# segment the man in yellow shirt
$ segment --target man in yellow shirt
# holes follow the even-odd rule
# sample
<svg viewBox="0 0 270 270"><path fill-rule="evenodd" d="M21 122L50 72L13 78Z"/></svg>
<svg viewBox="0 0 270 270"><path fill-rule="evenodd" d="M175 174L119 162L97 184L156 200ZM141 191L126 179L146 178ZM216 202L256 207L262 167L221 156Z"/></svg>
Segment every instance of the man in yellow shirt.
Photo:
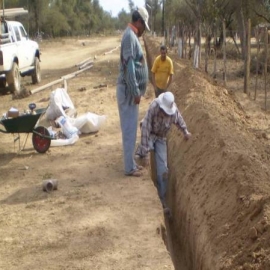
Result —
<svg viewBox="0 0 270 270"><path fill-rule="evenodd" d="M155 62L154 60L153 66L151 70L152 74L152 81L155 91L155 96L157 97L162 93L166 92L168 88L172 81L172 78L174 73L173 64L171 58L167 56L167 50L166 46L162 45L160 48L160 55L156 57Z"/></svg>

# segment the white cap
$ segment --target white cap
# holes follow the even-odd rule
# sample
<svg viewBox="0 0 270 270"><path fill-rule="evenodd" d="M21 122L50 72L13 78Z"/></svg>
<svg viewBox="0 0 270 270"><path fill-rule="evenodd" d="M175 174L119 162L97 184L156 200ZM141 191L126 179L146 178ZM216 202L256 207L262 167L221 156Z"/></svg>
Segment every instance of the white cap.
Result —
<svg viewBox="0 0 270 270"><path fill-rule="evenodd" d="M142 7L138 7L137 12L138 10L138 12L142 18L148 31L150 31L150 29L148 25L149 14L148 13L146 9L147 8Z"/></svg>
<svg viewBox="0 0 270 270"><path fill-rule="evenodd" d="M169 115L173 115L176 111L176 105L174 101L174 95L170 92L166 92L161 94L160 94L157 99L157 101L159 104L160 108L164 110L165 113Z"/></svg>

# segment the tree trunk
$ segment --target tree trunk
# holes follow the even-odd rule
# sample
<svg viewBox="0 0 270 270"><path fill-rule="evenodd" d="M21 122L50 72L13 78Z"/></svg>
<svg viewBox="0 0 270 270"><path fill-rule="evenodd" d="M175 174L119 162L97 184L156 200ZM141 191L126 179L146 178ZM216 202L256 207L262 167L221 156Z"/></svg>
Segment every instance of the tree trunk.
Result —
<svg viewBox="0 0 270 270"><path fill-rule="evenodd" d="M217 70L217 53L216 38L217 35L216 34L216 29L215 28L214 37L214 67L213 74L213 78L216 78Z"/></svg>
<svg viewBox="0 0 270 270"><path fill-rule="evenodd" d="M165 21L164 16L165 10L164 3L165 5L164 0L162 0L162 36L166 35L165 34Z"/></svg>
<svg viewBox="0 0 270 270"><path fill-rule="evenodd" d="M211 45L210 47L212 37L211 36L209 26L207 29L207 34L205 44L205 72L208 73L208 62L210 51L210 49Z"/></svg>
<svg viewBox="0 0 270 270"><path fill-rule="evenodd" d="M226 72L227 74L226 67L226 27L225 20L223 20L223 66L224 64L223 71L223 78L224 86L226 86L227 81Z"/></svg>
<svg viewBox="0 0 270 270"><path fill-rule="evenodd" d="M242 40L240 37L241 43L242 55L242 59L245 59L245 55L246 51L245 48L246 44L245 46L246 42L246 32L245 21L243 11L241 8L240 17L241 15L241 20L242 30L240 36L241 38L242 36Z"/></svg>
<svg viewBox="0 0 270 270"><path fill-rule="evenodd" d="M256 61L256 72L255 87L254 100L256 100L257 94L257 89L258 79L259 63L259 54L260 46L259 42L260 43L259 33L258 26L255 30L256 41L257 45Z"/></svg>
<svg viewBox="0 0 270 270"><path fill-rule="evenodd" d="M194 49L194 53L193 64L194 68L199 68L199 45L197 44L196 43Z"/></svg>
<svg viewBox="0 0 270 270"><path fill-rule="evenodd" d="M199 56L198 61L198 66L200 66L201 62L201 35L202 37L201 32L202 32L201 29L201 19L199 22L198 37L198 42L199 50L198 54L199 52L198 58Z"/></svg>
<svg viewBox="0 0 270 270"><path fill-rule="evenodd" d="M252 20L248 19L247 24L247 32L246 45L245 62L245 71L244 88L244 93L248 94L249 95L250 75L250 58L251 46L250 42L251 34L251 21Z"/></svg>
<svg viewBox="0 0 270 270"><path fill-rule="evenodd" d="M265 89L265 110L267 110L267 65L268 59L267 61L268 55L268 30L266 26L265 28L265 56L264 71L265 85L264 83Z"/></svg>
<svg viewBox="0 0 270 270"><path fill-rule="evenodd" d="M237 41L235 40L235 36L233 34L232 30L230 30L231 36L233 40L238 53L240 56L240 51L238 45L237 46Z"/></svg>

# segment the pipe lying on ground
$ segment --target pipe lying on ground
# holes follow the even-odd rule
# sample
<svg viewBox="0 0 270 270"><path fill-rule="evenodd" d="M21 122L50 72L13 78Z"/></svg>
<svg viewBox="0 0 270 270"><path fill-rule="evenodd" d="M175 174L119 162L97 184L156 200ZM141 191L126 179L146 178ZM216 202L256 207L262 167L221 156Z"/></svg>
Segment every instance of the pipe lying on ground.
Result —
<svg viewBox="0 0 270 270"><path fill-rule="evenodd" d="M83 72L93 67L93 65L89 65L91 66L88 66L83 69L72 73L64 76L59 79L42 86L38 88L34 89L29 92L32 94L34 94L43 90L47 89L47 88L59 83L63 82L64 81L66 86L66 80L74 78L74 77Z"/></svg>

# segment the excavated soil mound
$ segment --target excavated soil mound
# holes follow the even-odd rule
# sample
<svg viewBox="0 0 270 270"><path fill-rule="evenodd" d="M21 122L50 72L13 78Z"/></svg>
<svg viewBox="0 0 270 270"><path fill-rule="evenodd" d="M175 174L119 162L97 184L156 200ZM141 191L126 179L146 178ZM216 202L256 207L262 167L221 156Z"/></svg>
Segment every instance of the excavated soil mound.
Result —
<svg viewBox="0 0 270 270"><path fill-rule="evenodd" d="M174 127L169 135L168 142L169 185L168 200L173 213L173 219L167 223L171 235L173 248L173 255L176 269L203 269L215 270L220 269L270 269L270 198L270 171L269 166L270 150L267 134L257 132L260 125L261 117L268 116L259 110L259 117L247 113L234 93L220 86L212 84L210 80L202 73L195 70L182 60L174 59L175 73L174 82L170 90L175 94L177 104L193 136L191 140L186 142L180 132ZM151 38L146 38L149 65L159 53L159 44Z"/></svg>

